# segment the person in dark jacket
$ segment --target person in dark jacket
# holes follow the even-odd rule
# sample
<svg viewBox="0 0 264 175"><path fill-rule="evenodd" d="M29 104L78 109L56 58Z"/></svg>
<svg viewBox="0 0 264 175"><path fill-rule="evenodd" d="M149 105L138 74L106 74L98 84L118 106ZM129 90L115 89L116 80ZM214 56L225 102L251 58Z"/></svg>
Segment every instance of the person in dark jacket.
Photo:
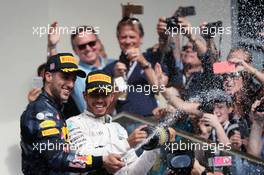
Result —
<svg viewBox="0 0 264 175"><path fill-rule="evenodd" d="M85 77L85 72L79 69L78 70L77 61L72 54L66 53L62 53L49 57L45 70L43 91L35 101L30 103L22 114L20 123L21 131L22 166L22 172L27 175L62 174L66 172L91 172L91 171L105 168L108 172L113 173L122 168L123 164L119 155L111 154L103 157L101 156L97 157L90 155L78 155L74 152L75 148L70 147L68 143L68 131L62 111L63 103L67 101L74 86L76 76Z"/></svg>

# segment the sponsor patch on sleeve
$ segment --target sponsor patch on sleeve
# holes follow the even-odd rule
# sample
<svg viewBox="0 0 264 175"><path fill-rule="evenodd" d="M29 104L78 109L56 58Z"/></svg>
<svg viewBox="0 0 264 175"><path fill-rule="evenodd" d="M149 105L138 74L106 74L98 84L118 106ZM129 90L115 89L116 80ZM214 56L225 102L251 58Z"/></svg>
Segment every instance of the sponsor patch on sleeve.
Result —
<svg viewBox="0 0 264 175"><path fill-rule="evenodd" d="M50 128L52 129L47 129L42 131L41 133L43 134L41 135L45 137L46 136L56 135L60 133L58 129L56 128Z"/></svg>
<svg viewBox="0 0 264 175"><path fill-rule="evenodd" d="M56 126L56 122L52 120L46 120L44 121L39 124L40 128L44 128L55 127Z"/></svg>
<svg viewBox="0 0 264 175"><path fill-rule="evenodd" d="M84 163L88 165L92 165L92 156L90 155L86 156L76 156L73 162L77 162Z"/></svg>
<svg viewBox="0 0 264 175"><path fill-rule="evenodd" d="M43 120L47 118L52 118L54 116L53 113L47 111L43 111L41 112L40 112L36 114L36 118L39 120Z"/></svg>
<svg viewBox="0 0 264 175"><path fill-rule="evenodd" d="M62 127L61 129L62 131L61 138L67 140L65 141L69 141L68 136L68 129L66 127Z"/></svg>
<svg viewBox="0 0 264 175"><path fill-rule="evenodd" d="M39 120L43 120L45 118L45 114L42 112L40 112L36 114L36 118Z"/></svg>

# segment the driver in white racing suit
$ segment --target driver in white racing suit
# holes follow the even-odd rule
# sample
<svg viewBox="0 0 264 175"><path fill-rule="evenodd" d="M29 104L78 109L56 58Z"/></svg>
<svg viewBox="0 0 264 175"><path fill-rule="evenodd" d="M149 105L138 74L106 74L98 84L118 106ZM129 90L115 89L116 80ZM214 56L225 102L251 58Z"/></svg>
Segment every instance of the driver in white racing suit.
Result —
<svg viewBox="0 0 264 175"><path fill-rule="evenodd" d="M147 126L141 126L138 128L128 137L127 131L119 124L111 121L113 119L107 113L109 107L113 101L113 78L102 71L96 71L89 73L86 79L86 86L84 96L87 103L87 109L82 114L70 118L66 121L68 126L70 143L76 148L76 152L80 154L91 154L94 156L98 156L107 155L111 153L119 154L125 158L124 162L128 165L124 167L115 174L121 174L142 175L147 173L151 168L155 162L156 158L159 153L159 149L155 149L150 151L144 151L142 155L139 158L134 151L133 147L147 138L147 133L141 129ZM106 172L97 172L97 174L103 174Z"/></svg>

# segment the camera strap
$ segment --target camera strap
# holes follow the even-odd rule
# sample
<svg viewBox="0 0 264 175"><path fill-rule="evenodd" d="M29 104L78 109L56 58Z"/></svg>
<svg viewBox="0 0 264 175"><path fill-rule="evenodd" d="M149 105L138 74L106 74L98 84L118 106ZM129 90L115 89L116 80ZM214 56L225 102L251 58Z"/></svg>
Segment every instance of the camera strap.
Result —
<svg viewBox="0 0 264 175"><path fill-rule="evenodd" d="M212 131L212 138L213 142L217 143L217 138L216 131L214 128ZM228 129L230 122L228 121L227 120L223 126L223 130L224 128L225 134L228 130Z"/></svg>

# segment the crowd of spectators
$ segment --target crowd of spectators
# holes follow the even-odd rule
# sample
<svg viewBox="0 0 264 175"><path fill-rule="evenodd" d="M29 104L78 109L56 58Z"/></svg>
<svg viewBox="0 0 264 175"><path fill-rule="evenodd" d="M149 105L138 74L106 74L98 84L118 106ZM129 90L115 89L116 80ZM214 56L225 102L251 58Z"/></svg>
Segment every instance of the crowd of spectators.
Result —
<svg viewBox="0 0 264 175"><path fill-rule="evenodd" d="M215 42L215 34L209 33L205 34L201 32L208 27L206 22L202 22L200 26L201 35L193 34L191 24L186 17L177 17L177 26L184 30L183 34L179 33L173 36L166 33L168 29L168 20L164 17L160 17L157 22L157 34L160 39L144 52L141 48L145 31L139 19L134 17L123 17L117 24L116 35L120 48L120 57L113 59L108 57L101 40L94 30L89 30L92 26L83 25L76 28L76 32L71 35L72 50L79 59L78 68L82 70L88 75L99 70L107 75L113 77L114 85L113 98L106 113L113 116L122 112L146 118L152 118L158 122L163 122L170 113L181 112L181 117L170 127L182 130L213 143L222 144L226 147L246 154L250 154L264 160L264 91L263 87L264 81L264 71L256 69L253 63L254 59L250 51L243 47L231 47L227 58L221 58ZM208 150L193 150L195 157L194 165L188 173L195 174L202 174L202 172L220 172L224 174L231 173L235 174L242 171L248 172L254 167L263 171L263 167L258 166L237 156L232 156L233 163L242 162L234 168L226 166L216 168L208 165L208 160L218 157L226 157L226 153L219 151L212 152ZM75 126L73 120L77 120L78 116L87 115L93 118L93 114L87 114L87 107L91 98L87 98L87 84L88 78L77 77L73 90L62 111L70 124L70 128L76 128L81 129L82 124ZM147 137L146 131L141 130L147 126L139 126L140 122L127 122L123 129L116 126L124 136L118 135L118 137L126 138L129 144L123 147L127 152L130 148L134 148ZM56 47L59 43L60 37L59 33L54 32L59 24L55 21L52 25L48 37L48 58L58 54ZM164 153L155 151L155 155L160 153L160 160L156 159L156 165L153 161L149 166L153 165L152 170L148 169L150 174L168 174L172 173L164 161ZM34 88L29 92L28 97L29 103L37 100L44 89ZM45 77L45 63L38 68L38 76ZM86 136L85 144L94 140ZM175 136L176 142L185 139ZM92 145L101 145L97 139ZM86 151L84 153L93 155L93 151ZM101 156L105 151L99 152L95 156ZM96 122L91 119L83 122ZM264 59L264 49L261 55ZM85 133L85 128L79 132ZM188 41L182 43L183 38ZM115 152L126 152L119 150Z"/></svg>

